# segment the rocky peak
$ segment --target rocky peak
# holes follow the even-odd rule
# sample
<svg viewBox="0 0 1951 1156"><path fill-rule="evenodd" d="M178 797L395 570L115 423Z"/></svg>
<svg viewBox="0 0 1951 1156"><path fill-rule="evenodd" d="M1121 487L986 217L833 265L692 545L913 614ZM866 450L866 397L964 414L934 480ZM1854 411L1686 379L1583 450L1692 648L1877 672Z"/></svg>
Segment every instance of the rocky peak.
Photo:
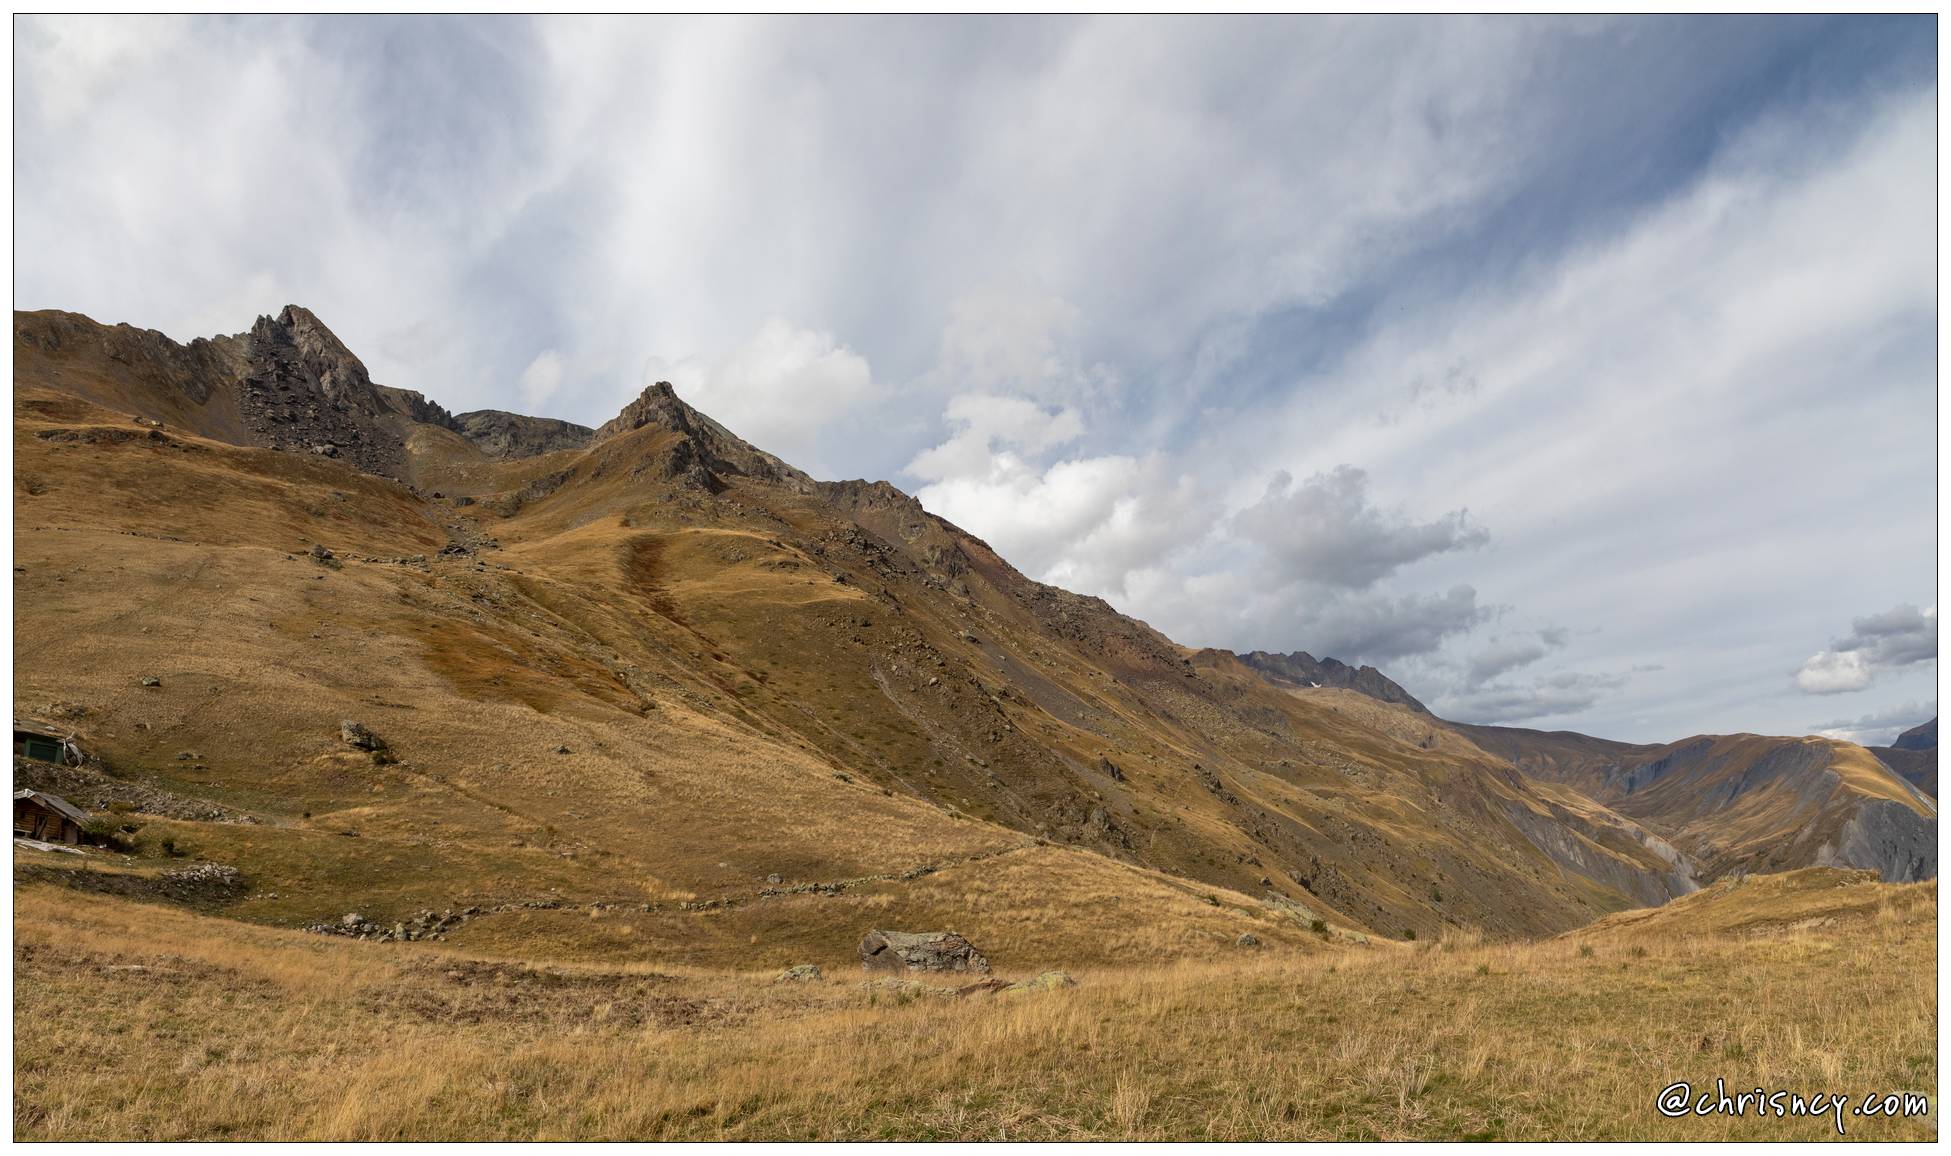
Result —
<svg viewBox="0 0 1951 1156"><path fill-rule="evenodd" d="M300 306L288 304L276 318L260 316L247 337L247 359L258 376L304 384L316 390L326 401L368 413L377 413L384 406L364 365L313 312Z"/></svg>
<svg viewBox="0 0 1951 1156"><path fill-rule="evenodd" d="M1405 705L1420 713L1430 713L1423 704L1373 666L1354 667L1328 656L1318 660L1305 651L1283 654L1254 651L1238 656L1241 661L1276 682L1303 687L1316 686L1350 689L1384 702Z"/></svg>
<svg viewBox="0 0 1951 1156"><path fill-rule="evenodd" d="M679 398L670 382L660 381L646 387L639 397L624 407L617 417L597 429L592 440L598 443L651 425L681 435L695 451L698 461L713 474L743 476L790 485L808 492L814 486L811 478L777 458L750 445Z"/></svg>
<svg viewBox="0 0 1951 1156"><path fill-rule="evenodd" d="M452 426L446 411L413 392L375 385L364 365L314 313L301 306L288 305L276 316L260 316L248 332L212 342L226 353L235 369L238 409L255 440L267 446L339 458L380 476L400 476L406 468L399 419Z"/></svg>

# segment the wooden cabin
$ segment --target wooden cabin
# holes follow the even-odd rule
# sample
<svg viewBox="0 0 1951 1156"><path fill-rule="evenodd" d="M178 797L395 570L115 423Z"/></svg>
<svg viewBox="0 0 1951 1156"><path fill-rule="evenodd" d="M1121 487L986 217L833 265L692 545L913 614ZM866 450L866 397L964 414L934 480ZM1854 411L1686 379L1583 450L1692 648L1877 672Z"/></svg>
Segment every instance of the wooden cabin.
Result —
<svg viewBox="0 0 1951 1156"><path fill-rule="evenodd" d="M14 836L52 843L81 844L91 816L60 797L29 789L14 791Z"/></svg>
<svg viewBox="0 0 1951 1156"><path fill-rule="evenodd" d="M79 761L74 755L71 744L61 736L15 719L14 736L14 754L18 757L59 764L72 764Z"/></svg>

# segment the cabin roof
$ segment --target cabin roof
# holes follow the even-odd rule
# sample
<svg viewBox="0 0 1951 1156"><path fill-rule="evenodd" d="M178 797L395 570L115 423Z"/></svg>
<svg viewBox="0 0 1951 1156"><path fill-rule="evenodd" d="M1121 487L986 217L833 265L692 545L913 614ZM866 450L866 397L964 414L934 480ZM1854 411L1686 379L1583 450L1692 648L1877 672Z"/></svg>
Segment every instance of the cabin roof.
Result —
<svg viewBox="0 0 1951 1156"><path fill-rule="evenodd" d="M87 824L92 818L89 814L58 796L29 789L15 790L13 797L16 802L26 800L34 802L81 825Z"/></svg>
<svg viewBox="0 0 1951 1156"><path fill-rule="evenodd" d="M63 743L73 733L48 723L30 719L14 718L13 723L15 736L29 735Z"/></svg>

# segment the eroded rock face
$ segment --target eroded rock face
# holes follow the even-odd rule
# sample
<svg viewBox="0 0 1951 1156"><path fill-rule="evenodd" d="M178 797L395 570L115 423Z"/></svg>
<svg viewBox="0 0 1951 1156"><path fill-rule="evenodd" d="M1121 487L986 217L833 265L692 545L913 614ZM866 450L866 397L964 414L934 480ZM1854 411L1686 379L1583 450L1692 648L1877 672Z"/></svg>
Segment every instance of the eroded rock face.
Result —
<svg viewBox="0 0 1951 1156"><path fill-rule="evenodd" d="M872 930L861 941L859 952L864 970L873 972L942 971L987 973L991 969L987 960L964 936L951 932L909 933L895 931Z"/></svg>
<svg viewBox="0 0 1951 1156"><path fill-rule="evenodd" d="M530 457L561 450L587 447L596 433L588 427L556 419L532 417L496 410L480 410L455 415L453 422L457 431L489 455L504 460Z"/></svg>
<svg viewBox="0 0 1951 1156"><path fill-rule="evenodd" d="M1843 828L1834 845L1824 845L1816 855L1816 863L1876 870L1885 883L1910 883L1937 877L1937 835L1935 818L1926 818L1898 801L1881 799L1862 802Z"/></svg>

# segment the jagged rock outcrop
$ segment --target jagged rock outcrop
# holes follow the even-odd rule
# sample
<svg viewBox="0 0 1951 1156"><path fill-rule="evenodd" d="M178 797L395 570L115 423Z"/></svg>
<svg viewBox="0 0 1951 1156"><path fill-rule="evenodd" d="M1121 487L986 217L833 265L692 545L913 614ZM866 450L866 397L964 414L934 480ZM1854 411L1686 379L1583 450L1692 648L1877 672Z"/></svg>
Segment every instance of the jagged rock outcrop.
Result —
<svg viewBox="0 0 1951 1156"><path fill-rule="evenodd" d="M1330 657L1317 660L1303 650L1281 655L1257 650L1238 656L1242 662L1278 682L1301 687L1319 686L1354 690L1380 701L1404 705L1420 713L1430 713L1421 702L1372 666L1354 667Z"/></svg>
<svg viewBox="0 0 1951 1156"><path fill-rule="evenodd" d="M343 459L368 472L398 478L406 473L403 436L396 419L445 425L446 412L410 391L389 391L375 385L362 362L309 310L290 304L277 317L261 316L248 333L214 340L231 358L237 370L237 402L246 424L262 445Z"/></svg>

